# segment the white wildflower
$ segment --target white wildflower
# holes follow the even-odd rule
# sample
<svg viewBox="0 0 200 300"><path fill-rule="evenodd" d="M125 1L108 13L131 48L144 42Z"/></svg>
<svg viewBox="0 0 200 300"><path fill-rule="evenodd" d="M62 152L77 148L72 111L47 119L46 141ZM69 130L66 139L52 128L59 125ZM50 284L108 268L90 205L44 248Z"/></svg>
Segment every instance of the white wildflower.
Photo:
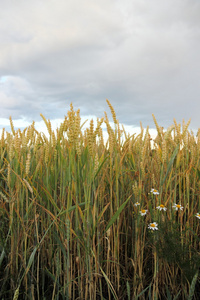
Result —
<svg viewBox="0 0 200 300"><path fill-rule="evenodd" d="M158 226L157 228L158 224L155 222L151 223L148 225L148 227L149 229L154 230L158 230Z"/></svg>
<svg viewBox="0 0 200 300"><path fill-rule="evenodd" d="M161 204L157 207L155 207L161 211L162 210L166 211L168 209L162 204Z"/></svg>

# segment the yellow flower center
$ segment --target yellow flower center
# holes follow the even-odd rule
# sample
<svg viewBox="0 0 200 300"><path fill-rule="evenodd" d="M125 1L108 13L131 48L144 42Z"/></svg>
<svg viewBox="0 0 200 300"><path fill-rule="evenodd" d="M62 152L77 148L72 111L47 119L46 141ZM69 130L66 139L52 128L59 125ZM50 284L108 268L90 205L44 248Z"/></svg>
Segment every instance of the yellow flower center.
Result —
<svg viewBox="0 0 200 300"><path fill-rule="evenodd" d="M154 188L153 192L157 192L156 188L155 190Z"/></svg>
<svg viewBox="0 0 200 300"><path fill-rule="evenodd" d="M149 225L154 228L155 227L157 226L154 224Z"/></svg>
<svg viewBox="0 0 200 300"><path fill-rule="evenodd" d="M160 207L163 208L164 208L164 205L160 204Z"/></svg>
<svg viewBox="0 0 200 300"><path fill-rule="evenodd" d="M141 210L142 213L145 213L147 211L145 210Z"/></svg>
<svg viewBox="0 0 200 300"><path fill-rule="evenodd" d="M177 205L176 204L177 208L181 208L181 205Z"/></svg>
<svg viewBox="0 0 200 300"><path fill-rule="evenodd" d="M198 217L200 217L200 214L197 214Z"/></svg>

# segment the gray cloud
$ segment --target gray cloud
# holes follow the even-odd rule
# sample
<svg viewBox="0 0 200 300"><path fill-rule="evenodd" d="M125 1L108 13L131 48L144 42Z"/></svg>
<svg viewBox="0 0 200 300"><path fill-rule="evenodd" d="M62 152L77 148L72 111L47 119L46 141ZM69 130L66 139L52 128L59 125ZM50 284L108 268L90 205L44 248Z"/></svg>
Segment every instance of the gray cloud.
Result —
<svg viewBox="0 0 200 300"><path fill-rule="evenodd" d="M154 126L151 114L154 113L159 123L166 127L171 125L175 116L178 122L192 118L191 126L195 128L199 127L199 121L197 112L200 108L199 96L200 44L200 2L195 0L176 0L162 1L154 0L150 2L142 0L128 1L124 2L111 0L94 1L88 0L83 1L74 0L66 1L62 0L26 1L19 0L18 2L8 0L1 5L0 18L0 41L1 45L0 60L0 102L1 106L0 117L5 118L11 117L39 120L41 111L49 119L62 118L69 108L69 103L73 102L75 108L81 108L81 114L102 116L104 111L109 111L105 99L109 99L114 107L120 122L131 125L138 126L141 120L144 126Z"/></svg>

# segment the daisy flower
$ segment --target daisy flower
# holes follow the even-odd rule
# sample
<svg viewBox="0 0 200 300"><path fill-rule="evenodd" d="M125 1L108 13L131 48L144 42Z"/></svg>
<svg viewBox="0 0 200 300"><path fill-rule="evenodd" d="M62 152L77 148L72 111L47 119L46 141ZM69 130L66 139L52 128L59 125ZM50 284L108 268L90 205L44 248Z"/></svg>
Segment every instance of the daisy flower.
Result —
<svg viewBox="0 0 200 300"><path fill-rule="evenodd" d="M136 207L140 205L139 201L138 203L137 201L134 205L135 207L136 205Z"/></svg>
<svg viewBox="0 0 200 300"><path fill-rule="evenodd" d="M154 194L155 195L159 195L159 194L158 190L152 188L150 192Z"/></svg>
<svg viewBox="0 0 200 300"><path fill-rule="evenodd" d="M148 227L149 229L154 230L158 230L158 226L157 228L158 224L155 222L151 223L148 225Z"/></svg>
<svg viewBox="0 0 200 300"><path fill-rule="evenodd" d="M196 217L200 219L200 213L198 213L197 212Z"/></svg>
<svg viewBox="0 0 200 300"><path fill-rule="evenodd" d="M183 210L183 207L180 205L175 203L174 206L171 207L175 208L177 211L178 209Z"/></svg>
<svg viewBox="0 0 200 300"><path fill-rule="evenodd" d="M157 207L155 207L161 211L162 210L166 211L168 209L162 204L161 204Z"/></svg>
<svg viewBox="0 0 200 300"><path fill-rule="evenodd" d="M148 210L144 210L144 209L140 211L141 216L147 215L146 214Z"/></svg>

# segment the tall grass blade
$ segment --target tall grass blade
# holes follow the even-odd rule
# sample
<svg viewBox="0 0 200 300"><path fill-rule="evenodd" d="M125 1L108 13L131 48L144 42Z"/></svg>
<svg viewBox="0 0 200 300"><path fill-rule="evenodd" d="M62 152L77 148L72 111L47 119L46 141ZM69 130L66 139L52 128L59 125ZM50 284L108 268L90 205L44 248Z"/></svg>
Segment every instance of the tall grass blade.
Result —
<svg viewBox="0 0 200 300"><path fill-rule="evenodd" d="M61 214L62 210L62 208L60 212L49 226L45 233L44 234L41 240L35 247L31 254L26 268L23 275L22 276L19 282L19 286L20 286L22 281L24 277L28 272L33 262L35 254L36 254L36 252L40 246L46 236L48 232L55 222L60 214Z"/></svg>
<svg viewBox="0 0 200 300"><path fill-rule="evenodd" d="M3 246L2 252L0 258L0 267L1 265L6 253L5 250L6 245L8 240L9 235L10 235L11 228L12 224L9 228L9 229L5 242Z"/></svg>
<svg viewBox="0 0 200 300"><path fill-rule="evenodd" d="M127 288L127 292L128 300L131 300L130 287L130 283L129 285L128 279L126 283Z"/></svg>
<svg viewBox="0 0 200 300"><path fill-rule="evenodd" d="M192 300L194 295L196 283L198 278L198 269L192 280L191 287L190 285L188 300Z"/></svg>
<svg viewBox="0 0 200 300"><path fill-rule="evenodd" d="M175 300L180 299L178 298L181 292L181 290L179 290L179 291L173 300Z"/></svg>
<svg viewBox="0 0 200 300"><path fill-rule="evenodd" d="M118 217L123 210L126 205L131 197L130 195L127 200L122 204L113 216L109 222L105 230L105 232L111 227Z"/></svg>
<svg viewBox="0 0 200 300"><path fill-rule="evenodd" d="M178 153L180 147L179 144L178 144L175 149L168 164L167 169L165 176L162 181L161 183L161 187L163 185L168 175L171 170L174 160Z"/></svg>
<svg viewBox="0 0 200 300"><path fill-rule="evenodd" d="M135 300L138 300L140 296L141 297L149 288L150 291L151 287L152 283L144 289L140 294L136 296Z"/></svg>

